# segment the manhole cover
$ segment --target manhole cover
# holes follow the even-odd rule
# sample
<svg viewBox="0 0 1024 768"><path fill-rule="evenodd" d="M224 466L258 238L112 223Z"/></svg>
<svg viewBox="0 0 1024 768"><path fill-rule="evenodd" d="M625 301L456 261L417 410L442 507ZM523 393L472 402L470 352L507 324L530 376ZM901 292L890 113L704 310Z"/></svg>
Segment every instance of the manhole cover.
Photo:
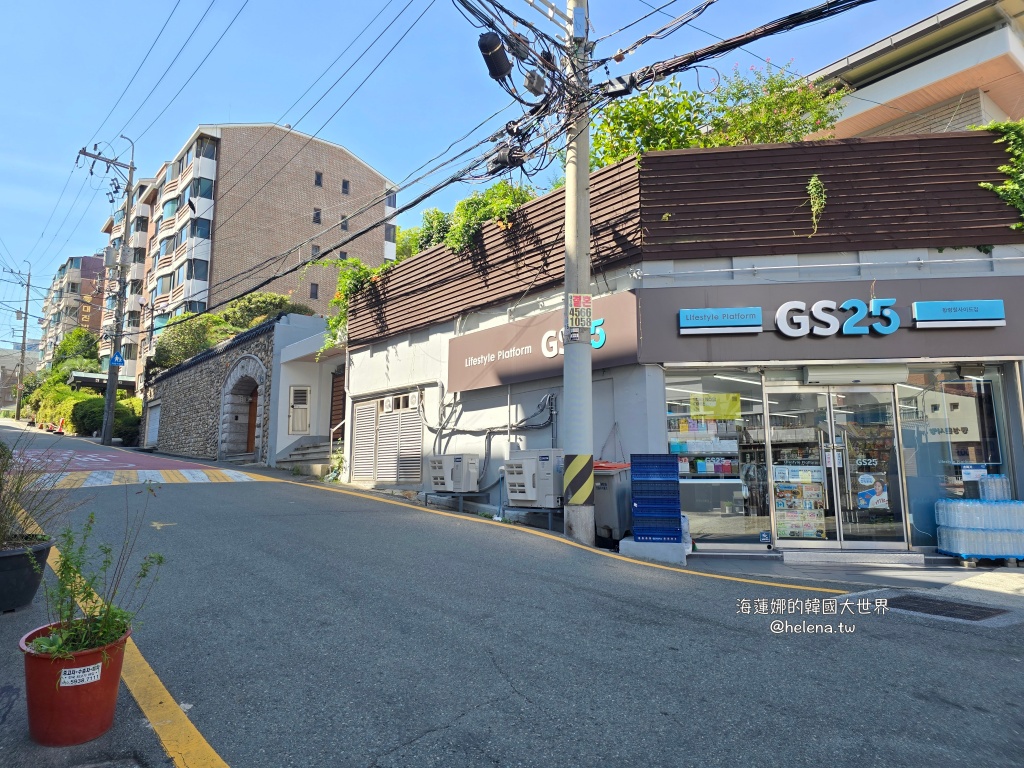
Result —
<svg viewBox="0 0 1024 768"><path fill-rule="evenodd" d="M970 621L980 621L1005 614L1009 611L1001 609L969 604L953 602L913 595L905 595L888 599L888 607L908 611Z"/></svg>

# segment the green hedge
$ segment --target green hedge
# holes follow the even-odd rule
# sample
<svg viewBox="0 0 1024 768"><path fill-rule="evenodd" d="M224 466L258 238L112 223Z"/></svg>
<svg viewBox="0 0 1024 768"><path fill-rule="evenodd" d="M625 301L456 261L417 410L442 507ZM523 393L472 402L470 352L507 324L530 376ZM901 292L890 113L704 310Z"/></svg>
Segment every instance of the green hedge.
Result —
<svg viewBox="0 0 1024 768"><path fill-rule="evenodd" d="M37 412L37 421L59 423L61 418L65 419L65 432L89 437L102 429L105 404L105 398L90 391L77 391L54 389L49 392L41 399ZM138 398L128 398L117 402L115 406L115 418L113 436L121 438L125 446L134 446L138 444L138 435L142 409L142 401Z"/></svg>

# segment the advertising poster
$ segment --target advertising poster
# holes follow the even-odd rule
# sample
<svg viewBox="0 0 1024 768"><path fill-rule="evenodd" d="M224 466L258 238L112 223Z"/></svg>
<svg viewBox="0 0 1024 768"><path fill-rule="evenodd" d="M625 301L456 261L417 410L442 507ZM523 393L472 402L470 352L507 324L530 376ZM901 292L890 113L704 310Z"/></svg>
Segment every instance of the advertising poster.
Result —
<svg viewBox="0 0 1024 768"><path fill-rule="evenodd" d="M691 394L690 399L690 414L698 418L708 420L735 420L740 418L740 393L705 393L703 394Z"/></svg>
<svg viewBox="0 0 1024 768"><path fill-rule="evenodd" d="M824 489L822 483L805 483L777 482L775 486L775 497L777 528L777 537L782 538L809 538L822 539L826 538Z"/></svg>

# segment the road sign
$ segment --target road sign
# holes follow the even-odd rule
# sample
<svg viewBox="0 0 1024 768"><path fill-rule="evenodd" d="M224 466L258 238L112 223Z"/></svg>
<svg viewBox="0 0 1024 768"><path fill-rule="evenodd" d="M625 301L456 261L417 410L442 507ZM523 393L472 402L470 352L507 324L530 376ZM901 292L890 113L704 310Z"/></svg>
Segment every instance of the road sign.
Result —
<svg viewBox="0 0 1024 768"><path fill-rule="evenodd" d="M124 365L125 361L123 357L119 351L112 356L109 365L119 367Z"/></svg>
<svg viewBox="0 0 1024 768"><path fill-rule="evenodd" d="M567 311L566 324L568 328L590 329L592 320L592 296L588 294L569 294Z"/></svg>

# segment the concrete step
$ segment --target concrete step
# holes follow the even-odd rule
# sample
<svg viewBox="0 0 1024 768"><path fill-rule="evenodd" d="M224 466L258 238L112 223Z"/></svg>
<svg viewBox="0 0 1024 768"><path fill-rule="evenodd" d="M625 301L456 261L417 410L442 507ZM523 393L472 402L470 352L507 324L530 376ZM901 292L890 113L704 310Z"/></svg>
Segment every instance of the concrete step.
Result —
<svg viewBox="0 0 1024 768"><path fill-rule="evenodd" d="M292 471L293 473L311 476L323 477L331 471L330 462L324 461L310 461L290 459L283 459L276 462L278 468Z"/></svg>
<svg viewBox="0 0 1024 768"><path fill-rule="evenodd" d="M244 453L242 454L237 454L225 455L225 460L233 464L249 464L255 462L255 453Z"/></svg>
<svg viewBox="0 0 1024 768"><path fill-rule="evenodd" d="M888 564L925 565L925 553L919 553L900 551L868 550L864 551L808 549L790 549L782 551L784 563L789 565L802 564L842 564L873 565Z"/></svg>
<svg viewBox="0 0 1024 768"><path fill-rule="evenodd" d="M328 458L330 450L328 444L317 444L315 445L310 445L297 448L290 452L289 458L307 458L311 457Z"/></svg>

